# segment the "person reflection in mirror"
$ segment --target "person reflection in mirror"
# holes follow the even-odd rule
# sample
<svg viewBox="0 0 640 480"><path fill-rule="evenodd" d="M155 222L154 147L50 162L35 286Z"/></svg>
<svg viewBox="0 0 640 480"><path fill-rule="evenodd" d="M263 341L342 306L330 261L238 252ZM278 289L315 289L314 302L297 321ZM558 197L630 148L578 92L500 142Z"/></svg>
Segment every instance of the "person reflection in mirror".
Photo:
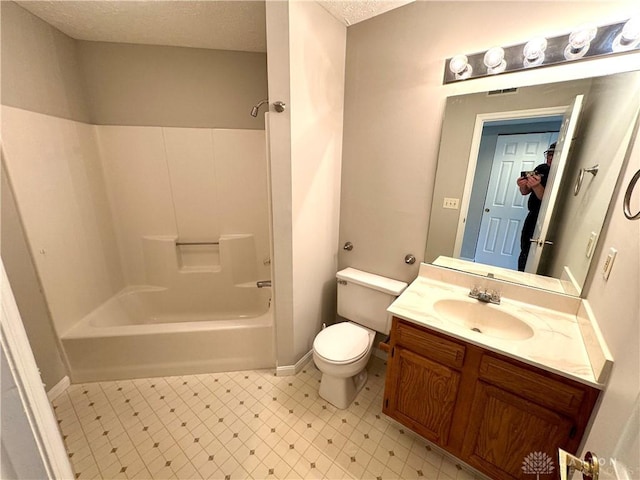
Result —
<svg viewBox="0 0 640 480"><path fill-rule="evenodd" d="M521 252L518 259L518 270L524 272L531 244L530 241L533 235L546 185L551 163L555 152L556 143L554 141L544 153L546 162L535 167L534 171L528 172L522 172L522 176L517 179L517 184L522 195L530 195L527 203L528 213L524 221L521 236Z"/></svg>

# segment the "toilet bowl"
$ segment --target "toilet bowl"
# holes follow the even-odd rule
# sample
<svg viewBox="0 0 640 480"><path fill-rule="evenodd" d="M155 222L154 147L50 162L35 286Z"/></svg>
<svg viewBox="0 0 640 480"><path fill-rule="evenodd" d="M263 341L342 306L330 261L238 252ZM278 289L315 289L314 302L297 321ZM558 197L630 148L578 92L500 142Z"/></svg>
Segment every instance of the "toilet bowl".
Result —
<svg viewBox="0 0 640 480"><path fill-rule="evenodd" d="M391 303L406 287L406 283L350 268L337 272L338 284L338 314L349 320L337 323L322 330L315 338L313 344L313 359L317 367L322 373L319 395L337 408L344 409L348 407L365 384L367 379L366 367L371 355L376 332L389 333L390 318L386 310Z"/></svg>
<svg viewBox="0 0 640 480"><path fill-rule="evenodd" d="M375 332L351 322L342 322L326 328L316 336L313 346L313 359L317 367L323 374L320 387L319 395L338 408L343 409L348 407L367 380L366 366L371 356L375 336Z"/></svg>

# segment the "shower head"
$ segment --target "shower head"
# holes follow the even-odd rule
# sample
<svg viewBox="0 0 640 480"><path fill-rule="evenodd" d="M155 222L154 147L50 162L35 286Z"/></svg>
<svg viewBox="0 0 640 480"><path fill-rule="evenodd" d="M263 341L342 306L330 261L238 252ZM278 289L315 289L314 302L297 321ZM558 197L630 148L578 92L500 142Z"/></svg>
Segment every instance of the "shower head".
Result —
<svg viewBox="0 0 640 480"><path fill-rule="evenodd" d="M253 106L251 110L250 115L254 117L257 117L259 108L263 105L263 104L268 103L268 99L264 99L254 106Z"/></svg>

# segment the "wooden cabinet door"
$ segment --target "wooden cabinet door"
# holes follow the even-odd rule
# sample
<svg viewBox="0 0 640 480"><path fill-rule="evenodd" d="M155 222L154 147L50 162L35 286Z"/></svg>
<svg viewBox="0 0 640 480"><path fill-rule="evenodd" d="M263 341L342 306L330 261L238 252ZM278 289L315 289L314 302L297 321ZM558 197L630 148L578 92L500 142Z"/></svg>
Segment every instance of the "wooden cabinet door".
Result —
<svg viewBox="0 0 640 480"><path fill-rule="evenodd" d="M467 462L496 479L531 479L533 474L542 474L539 478L556 478L559 468L556 460L557 448L565 445L570 437L573 425L570 420L548 409L491 385L478 381L469 423L464 442L463 452Z"/></svg>
<svg viewBox="0 0 640 480"><path fill-rule="evenodd" d="M418 433L442 446L447 444L460 378L460 373L450 368L416 354L400 347L395 347L390 360L390 369L393 373L392 381L387 383L385 395L384 413L404 424Z"/></svg>

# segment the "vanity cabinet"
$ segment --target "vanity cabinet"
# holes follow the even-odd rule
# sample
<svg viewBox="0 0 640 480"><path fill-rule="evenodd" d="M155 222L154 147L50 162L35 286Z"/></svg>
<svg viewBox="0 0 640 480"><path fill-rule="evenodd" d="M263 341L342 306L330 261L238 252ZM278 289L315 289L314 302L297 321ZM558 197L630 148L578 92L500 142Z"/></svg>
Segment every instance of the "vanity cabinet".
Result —
<svg viewBox="0 0 640 480"><path fill-rule="evenodd" d="M598 396L599 390L417 325L394 317L389 346L389 357L385 389L383 412L492 478L499 479L531 478L531 470L523 471L523 463L530 454L547 454L554 462L554 474L557 473L557 447L575 454Z"/></svg>
<svg viewBox="0 0 640 480"><path fill-rule="evenodd" d="M463 364L465 347L461 345L416 329L404 322L396 322L394 326L391 339L395 339L395 345L390 348L393 361L389 368L394 371L391 375L387 373L386 386L387 391L392 391L393 395L385 395L385 412L390 411L394 412L393 417L435 443L442 445L447 445L452 422L454 409L458 394L461 375L460 370Z"/></svg>

